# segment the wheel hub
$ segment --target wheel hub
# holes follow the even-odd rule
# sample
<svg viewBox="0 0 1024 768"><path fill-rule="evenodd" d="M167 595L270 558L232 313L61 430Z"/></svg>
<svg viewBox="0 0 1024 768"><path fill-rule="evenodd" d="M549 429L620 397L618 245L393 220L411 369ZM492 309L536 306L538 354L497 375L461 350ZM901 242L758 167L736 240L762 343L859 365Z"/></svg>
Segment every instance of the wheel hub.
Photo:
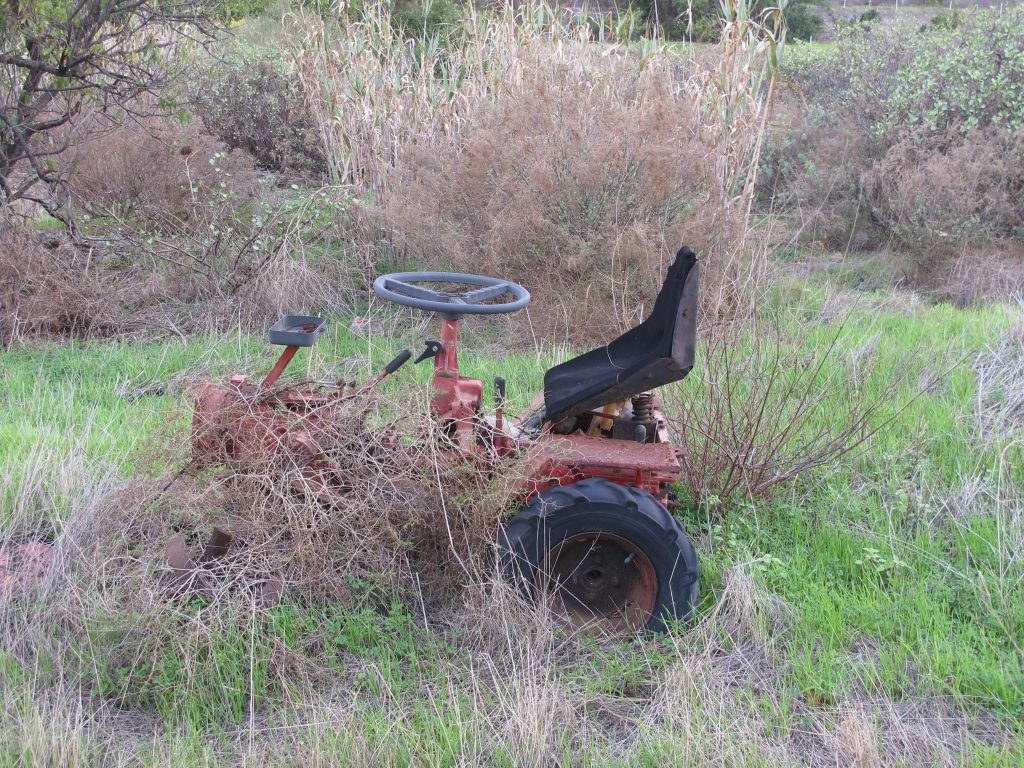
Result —
<svg viewBox="0 0 1024 768"><path fill-rule="evenodd" d="M538 584L543 594L552 601L552 607L567 618L573 626L592 628L615 632L634 631L643 627L650 619L656 602L658 585L654 569L646 555L633 543L615 535L603 533L587 533L568 538L551 549L540 564Z"/></svg>

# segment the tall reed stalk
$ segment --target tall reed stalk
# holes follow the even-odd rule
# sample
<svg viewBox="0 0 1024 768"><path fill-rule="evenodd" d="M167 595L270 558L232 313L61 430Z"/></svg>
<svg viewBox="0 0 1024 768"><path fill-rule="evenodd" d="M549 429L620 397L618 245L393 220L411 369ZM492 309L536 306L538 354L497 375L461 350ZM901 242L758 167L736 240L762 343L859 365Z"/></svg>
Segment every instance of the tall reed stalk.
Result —
<svg viewBox="0 0 1024 768"><path fill-rule="evenodd" d="M410 147L435 146L441 159L496 101L538 85L567 88L596 102L639 104L655 99L670 105L708 154L705 209L718 221L716 238L702 248L711 263L705 269L711 313L736 304L737 289L750 296L764 262L747 247L748 219L762 142L774 95L778 60L785 37L781 9L771 9L752 19L749 0L722 0L725 20L721 44L713 52L681 51L654 36L631 41L636 25L632 17L601 17L536 1L485 12L470 6L463 18L442 33L415 40L402 32L387 3L367 3L351 8L346 0L339 0L328 16L296 12L291 27L296 53L296 70L330 160L335 183L353 187L360 195L379 202L389 195L389 172Z"/></svg>

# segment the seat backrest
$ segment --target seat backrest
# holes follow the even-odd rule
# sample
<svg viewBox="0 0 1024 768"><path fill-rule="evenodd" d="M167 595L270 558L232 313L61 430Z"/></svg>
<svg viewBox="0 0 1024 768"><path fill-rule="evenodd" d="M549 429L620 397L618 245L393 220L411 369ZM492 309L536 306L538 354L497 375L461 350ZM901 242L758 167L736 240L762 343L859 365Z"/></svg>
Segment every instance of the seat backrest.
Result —
<svg viewBox="0 0 1024 768"><path fill-rule="evenodd" d="M545 374L545 415L547 419L560 420L681 379L686 376L694 364L699 270L695 254L687 247L682 247L669 269L650 316L640 324L608 344L552 368Z"/></svg>

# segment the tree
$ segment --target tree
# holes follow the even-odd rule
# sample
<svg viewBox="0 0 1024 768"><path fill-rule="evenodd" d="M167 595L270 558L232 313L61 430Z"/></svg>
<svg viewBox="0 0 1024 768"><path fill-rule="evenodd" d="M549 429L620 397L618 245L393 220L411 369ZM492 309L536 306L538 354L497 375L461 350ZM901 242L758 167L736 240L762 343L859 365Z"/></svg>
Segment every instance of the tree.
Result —
<svg viewBox="0 0 1024 768"><path fill-rule="evenodd" d="M202 0L0 0L0 214L10 214L14 202L25 199L38 203L77 235L66 188L65 171L59 160L85 123L103 117L118 119L168 108L159 91L176 76L174 49L186 41L209 42L216 28L214 3Z"/></svg>

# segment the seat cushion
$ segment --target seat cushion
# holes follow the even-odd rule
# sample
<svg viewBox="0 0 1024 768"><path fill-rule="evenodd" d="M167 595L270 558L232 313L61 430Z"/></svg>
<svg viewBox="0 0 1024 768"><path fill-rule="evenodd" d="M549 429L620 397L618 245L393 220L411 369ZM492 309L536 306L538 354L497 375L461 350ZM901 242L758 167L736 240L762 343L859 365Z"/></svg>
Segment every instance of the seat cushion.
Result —
<svg viewBox="0 0 1024 768"><path fill-rule="evenodd" d="M696 256L688 247L682 247L669 269L650 316L640 324L605 346L586 353L548 370L544 379L545 419L560 420L684 378L693 365L696 322L697 277Z"/></svg>

